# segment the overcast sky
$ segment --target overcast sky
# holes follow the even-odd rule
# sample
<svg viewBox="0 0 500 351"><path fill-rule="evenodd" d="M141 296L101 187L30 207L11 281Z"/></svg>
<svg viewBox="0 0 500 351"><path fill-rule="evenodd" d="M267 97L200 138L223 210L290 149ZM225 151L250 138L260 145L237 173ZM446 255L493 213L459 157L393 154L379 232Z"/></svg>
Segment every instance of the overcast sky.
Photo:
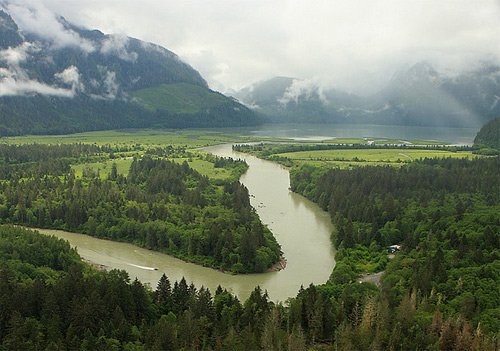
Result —
<svg viewBox="0 0 500 351"><path fill-rule="evenodd" d="M356 92L368 92L387 81L395 70L422 60L430 61L442 70L462 68L484 58L500 62L500 0L328 0L301 1L285 0L32 0L9 0L22 6L42 6L63 16L71 22L107 33L119 33L159 44L173 51L199 71L214 89L227 92L273 76L287 76L307 79Z"/></svg>

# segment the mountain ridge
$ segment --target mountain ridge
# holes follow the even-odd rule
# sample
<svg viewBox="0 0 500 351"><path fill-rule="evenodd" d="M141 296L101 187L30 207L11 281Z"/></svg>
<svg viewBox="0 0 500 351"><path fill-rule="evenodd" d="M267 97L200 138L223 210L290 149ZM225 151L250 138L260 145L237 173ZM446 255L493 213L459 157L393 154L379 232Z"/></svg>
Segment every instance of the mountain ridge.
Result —
<svg viewBox="0 0 500 351"><path fill-rule="evenodd" d="M290 78L280 78L282 82L289 81L288 85L282 85L270 93L275 99L261 99L262 86L268 86L276 78L256 83L233 94L241 102L265 115L268 121L277 123L284 122L323 123L327 122L344 123L391 124L425 126L478 127L500 114L500 65L483 61L478 67L450 76L439 72L429 62L421 61L408 68L395 72L384 88L369 96L361 96L330 88L326 88L312 81Z"/></svg>
<svg viewBox="0 0 500 351"><path fill-rule="evenodd" d="M100 31L81 28L57 16L49 18L55 30L48 32L38 28L33 29L20 27L12 16L0 7L0 135L66 133L106 129L153 127L171 128L244 126L257 124L261 121L255 113L232 98L210 90L207 83L200 73L184 62L174 53L158 45L122 35L105 34ZM176 96L190 96L189 109L180 111L178 107L164 103L152 104L141 100L139 92L145 89L163 91L165 85L170 85L170 91L174 90ZM182 89L177 91L179 84L183 84Z"/></svg>

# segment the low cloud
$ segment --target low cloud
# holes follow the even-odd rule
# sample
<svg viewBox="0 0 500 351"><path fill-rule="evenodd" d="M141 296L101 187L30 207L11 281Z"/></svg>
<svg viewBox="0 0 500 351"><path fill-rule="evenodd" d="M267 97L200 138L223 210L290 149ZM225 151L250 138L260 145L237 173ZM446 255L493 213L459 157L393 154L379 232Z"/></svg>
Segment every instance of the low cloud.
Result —
<svg viewBox="0 0 500 351"><path fill-rule="evenodd" d="M322 86L339 89L358 94L372 94L385 86L395 71L426 59L440 71L466 71L475 63L486 58L493 62L500 62L498 39L500 35L500 2L496 0L482 0L478 2L467 0L432 2L421 0L414 1L386 0L330 1L268 0L238 1L228 10L227 1L160 1L156 0L122 1L118 7L116 0L63 1L59 0L8 0L21 6L46 7L87 28L96 28L109 33L122 33L164 46L177 54L199 71L212 87L222 91L238 90L260 80L265 80L275 76L298 77L309 79L320 77Z"/></svg>
<svg viewBox="0 0 500 351"><path fill-rule="evenodd" d="M128 51L128 47L129 39L124 35L108 35L102 43L101 47L100 52L106 55L115 55L121 59L125 61L132 62L136 62L138 55L135 51Z"/></svg>
<svg viewBox="0 0 500 351"><path fill-rule="evenodd" d="M116 72L114 72L106 70L104 74L103 81L103 85L105 89L105 93L103 97L107 99L114 99L117 97L119 90L119 85L116 80Z"/></svg>
<svg viewBox="0 0 500 351"><path fill-rule="evenodd" d="M83 52L88 53L95 51L95 47L91 41L81 37L77 32L65 27L60 18L54 12L50 10L41 2L32 0L13 0L2 5L12 17L22 31L26 33L34 34L43 39L50 41L54 47L79 47Z"/></svg>
<svg viewBox="0 0 500 351"><path fill-rule="evenodd" d="M61 72L55 74L55 78L63 83L63 84L71 86L71 89L74 93L78 91L84 91L84 84L81 82L79 73L78 68L72 65Z"/></svg>
<svg viewBox="0 0 500 351"><path fill-rule="evenodd" d="M298 104L300 98L310 99L312 97L317 97L323 104L327 104L328 102L323 90L322 85L318 80L314 79L308 79L304 80L298 79L294 79L292 83L286 90L283 95L278 101L283 105L293 102L296 104Z"/></svg>
<svg viewBox="0 0 500 351"><path fill-rule="evenodd" d="M0 60L5 62L8 66L18 66L22 63L26 61L31 54L31 53L35 52L39 50L34 44L27 42L23 42L22 44L16 47L10 47L6 49L0 51Z"/></svg>
<svg viewBox="0 0 500 351"><path fill-rule="evenodd" d="M0 96L15 96L37 94L64 97L73 97L74 93L72 90L55 87L33 80L23 78L19 79L17 72L13 72L5 68L0 68Z"/></svg>
<svg viewBox="0 0 500 351"><path fill-rule="evenodd" d="M72 89L51 86L46 84L29 78L28 73L20 66L29 59L32 53L38 51L38 48L32 43L25 42L16 47L11 47L4 50L0 50L0 61L4 63L7 67L0 68L0 96L18 96L34 94L38 94L65 97L73 97L79 83L79 77L74 75L76 67L72 66L74 68L59 73L62 82L71 85ZM77 69L76 74L78 75Z"/></svg>

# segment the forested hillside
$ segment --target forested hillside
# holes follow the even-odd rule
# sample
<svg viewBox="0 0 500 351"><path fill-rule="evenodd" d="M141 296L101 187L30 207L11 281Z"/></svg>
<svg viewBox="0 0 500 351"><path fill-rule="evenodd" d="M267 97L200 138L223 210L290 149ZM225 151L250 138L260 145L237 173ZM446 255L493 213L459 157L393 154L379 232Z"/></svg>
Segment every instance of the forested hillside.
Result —
<svg viewBox="0 0 500 351"><path fill-rule="evenodd" d="M480 130L476 136L474 140L474 144L479 147L483 147L495 149L500 151L500 117L492 120L483 126Z"/></svg>

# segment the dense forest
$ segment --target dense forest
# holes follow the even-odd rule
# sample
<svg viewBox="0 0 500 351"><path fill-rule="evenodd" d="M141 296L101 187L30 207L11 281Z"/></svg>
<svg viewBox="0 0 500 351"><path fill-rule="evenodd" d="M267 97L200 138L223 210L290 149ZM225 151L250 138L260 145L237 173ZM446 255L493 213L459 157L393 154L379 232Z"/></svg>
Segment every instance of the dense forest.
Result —
<svg viewBox="0 0 500 351"><path fill-rule="evenodd" d="M500 266L499 262L500 234L500 176L500 157L473 160L439 159L427 159L415 162L400 169L389 167L364 167L347 170L335 169L326 170L305 165L291 172L292 189L308 197L330 212L337 229L333 236L337 249L337 265L330 279L323 289L332 289L333 297L341 291L339 285L353 289L360 274L385 270L381 283L381 290L369 296L354 297L352 303L361 311L350 310L358 316L343 326L341 338L334 341L345 349L434 349L451 350L496 349L500 327ZM397 244L402 248L392 260L387 259L387 246ZM486 335L492 336L492 344L479 347L474 339ZM367 325L364 318L371 318Z"/></svg>
<svg viewBox="0 0 500 351"><path fill-rule="evenodd" d="M361 226L361 218L352 217L348 220L358 224L343 223L344 236L340 243L337 266L326 284L303 288L283 305L270 302L266 293L257 287L247 300L242 302L220 287L213 293L202 287L196 287L186 281L172 282L164 275L153 293L136 280L132 282L124 271L96 271L81 263L67 242L8 225L0 227L0 307L3 311L0 323L0 339L5 350L271 350L417 350L496 350L498 346L499 247L498 192L490 192L492 196L484 196L483 182L491 180L488 174L498 166L499 159L482 159L481 173L473 173L466 184L460 181L440 192L432 188L444 180L435 177L434 170L449 176L448 182L458 181L457 175L474 166L470 161L430 160L414 165L424 178L420 190L429 186L433 190L423 194L418 207L411 200L406 207L394 206L393 217L406 227L398 241L403 247L386 265L380 289L370 283L359 283L357 267L364 241L349 228ZM385 172L385 180L378 190L380 196L410 174L393 168L367 167L358 170L357 186L373 172ZM309 196L337 170L315 175L302 168L293 174L292 185L310 183ZM376 236L367 249L385 251L386 240L392 244L393 237ZM395 187L392 196L397 201L410 196ZM495 191L500 183L494 179L489 188ZM316 193L326 194L334 189L326 187ZM380 233L388 228L378 225ZM415 189L408 194L420 194Z"/></svg>
<svg viewBox="0 0 500 351"><path fill-rule="evenodd" d="M260 336L278 330L270 316L273 305L268 299L266 293L257 288L245 303L241 303L237 298L220 287L213 295L207 288L190 286L184 279L171 283L166 275L162 277L154 293L137 280L131 281L125 271L97 271L83 264L75 251L64 241L21 228L2 225L0 231L0 350L86 350L90 351L107 350L195 350L199 349L242 350L256 349L260 342ZM295 333L290 343L303 347L291 350L303 350L304 340L303 333ZM273 335L263 336L269 343L273 342ZM273 325L274 330L263 331L267 325Z"/></svg>
<svg viewBox="0 0 500 351"><path fill-rule="evenodd" d="M258 286L246 301L241 301L222 287L213 292L185 281L171 282L167 276L162 276L154 292L122 271L99 271L83 263L67 242L7 224L0 227L0 350L431 350L497 350L499 333L500 259L500 180L498 174L500 157L471 160L429 159L414 162L399 168L377 166L348 169L324 169L305 165L291 171L291 186L329 211L337 229L332 237L337 247L337 264L327 283L301 288L296 296L283 303L272 303ZM22 178L14 172L2 172L0 213L3 222L69 229L132 242L224 269L244 272L263 268L263 258L279 254L279 248L249 205L246 189L237 182L214 183L184 164L175 163L161 157L164 153L176 154L179 150L157 148L134 160L127 176L119 174L114 166L104 178L88 170L80 179L64 163L101 155L102 150L74 145L64 152L48 147L44 152L62 157L45 160L41 155L23 159L23 148L13 149L9 163L3 162L2 167L26 165ZM384 272L378 285L364 281L367 273ZM400 244L400 251L388 256L387 246ZM52 173L44 174L39 162L51 164ZM213 162L222 167L235 161L214 158ZM256 247L260 239L268 246Z"/></svg>
<svg viewBox="0 0 500 351"><path fill-rule="evenodd" d="M186 162L182 164L155 156L145 156L134 159L127 177L118 173L115 164L105 179L91 170L84 171L81 178L76 178L70 167L70 163L77 159L102 150L94 146L71 145L67 146L40 146L41 152L28 153L29 157L24 155L38 145L0 147L0 155L4 155L4 161L0 166L0 222L13 223L36 227L60 229L84 233L102 238L131 242L144 247L168 253L180 258L208 266L237 273L263 272L280 259L280 248L271 233L260 221L250 203L247 189L237 181L213 181L190 168ZM238 161L217 159L212 157L215 167L239 167ZM150 153L162 153L153 149Z"/></svg>
<svg viewBox="0 0 500 351"><path fill-rule="evenodd" d="M262 118L252 111L229 98L225 97L225 103L208 108L201 108L197 111L190 113L180 113L163 109L148 110L141 105L131 100L101 100L86 96L82 96L71 98L56 98L36 95L27 97L26 96L0 97L0 136L54 134L63 134L89 131L140 128L215 128L253 126L262 123ZM208 95L210 90L206 89Z"/></svg>

